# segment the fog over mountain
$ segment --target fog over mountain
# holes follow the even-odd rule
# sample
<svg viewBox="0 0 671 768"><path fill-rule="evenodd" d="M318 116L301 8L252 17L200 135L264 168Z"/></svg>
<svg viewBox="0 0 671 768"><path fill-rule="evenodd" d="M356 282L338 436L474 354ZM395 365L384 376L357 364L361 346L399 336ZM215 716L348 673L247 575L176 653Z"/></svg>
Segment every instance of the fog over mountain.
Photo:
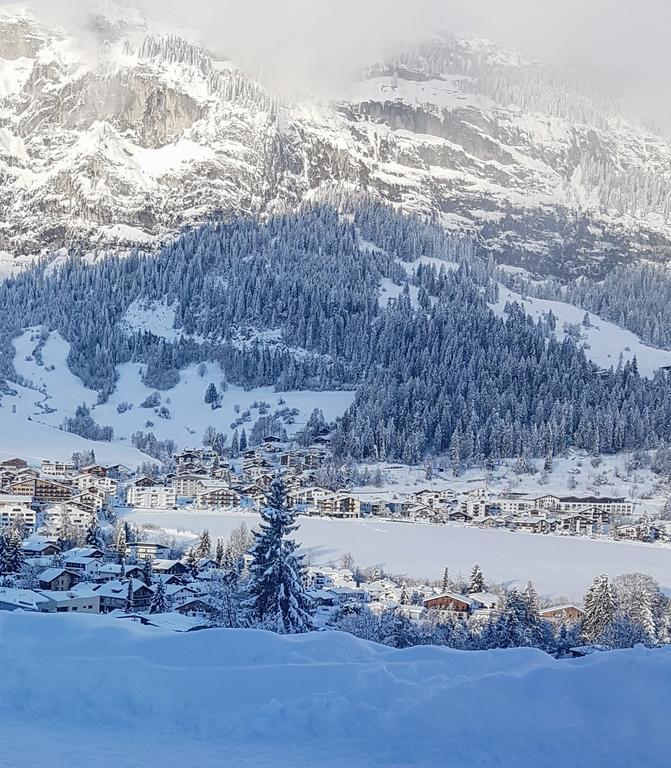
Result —
<svg viewBox="0 0 671 768"><path fill-rule="evenodd" d="M599 87L619 96L628 110L649 124L668 131L671 127L671 106L663 96L666 73L671 66L671 53L664 39L671 24L671 5L663 0L614 3L609 0L574 0L538 2L529 0L419 0L409 3L398 0L343 0L316 3L309 0L251 0L241 3L230 0L122 0L113 4L143 13L155 23L190 28L210 46L229 55L240 67L259 73L284 88L318 90L328 94L370 62L386 56L402 46L427 36L437 29L448 29L458 34L484 36L545 63L596 80ZM79 27L91 11L91 0L26 0L42 16L71 29ZM25 4L0 0L0 5ZM98 5L109 6L112 0L104 0Z"/></svg>

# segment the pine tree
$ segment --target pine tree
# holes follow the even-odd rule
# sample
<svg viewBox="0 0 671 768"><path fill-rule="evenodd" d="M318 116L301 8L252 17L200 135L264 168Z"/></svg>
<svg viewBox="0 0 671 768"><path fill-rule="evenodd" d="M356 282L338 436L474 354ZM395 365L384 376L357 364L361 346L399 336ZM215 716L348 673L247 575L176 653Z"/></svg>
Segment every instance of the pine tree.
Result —
<svg viewBox="0 0 671 768"><path fill-rule="evenodd" d="M201 534L198 545L197 546L196 553L199 559L211 558L212 549L211 538L208 530L206 528Z"/></svg>
<svg viewBox="0 0 671 768"><path fill-rule="evenodd" d="M401 593L400 598L400 605L404 606L409 604L409 598L406 586L407 585L403 584Z"/></svg>
<svg viewBox="0 0 671 768"><path fill-rule="evenodd" d="M240 437L239 445L239 449L241 453L245 451L247 448L248 443L245 429L243 427Z"/></svg>
<svg viewBox="0 0 671 768"><path fill-rule="evenodd" d="M479 565L475 564L471 572L468 589L468 594L484 592L486 587L484 577Z"/></svg>
<svg viewBox="0 0 671 768"><path fill-rule="evenodd" d="M166 591L165 585L162 579L159 579L150 603L150 614L162 614L170 611L170 601Z"/></svg>
<svg viewBox="0 0 671 768"><path fill-rule="evenodd" d="M101 549L104 547L104 543L101 529L97 513L94 512L91 517L86 533L85 540L85 544L90 547Z"/></svg>
<svg viewBox="0 0 671 768"><path fill-rule="evenodd" d="M219 401L219 396L217 388L214 383L210 383L206 390L204 398L204 402L210 405L214 404Z"/></svg>
<svg viewBox="0 0 671 768"><path fill-rule="evenodd" d="M281 479L278 475L273 481L268 496L268 505L261 513L262 520L259 532L255 532L255 543L252 552L247 604L252 618L267 628L283 634L292 634L310 631L314 626L312 618L313 606L304 586L302 557L296 554L298 544L288 536L299 528L295 523L295 513L287 506L285 490Z"/></svg>
<svg viewBox="0 0 671 768"><path fill-rule="evenodd" d="M198 565L199 559L195 548L191 547L187 552L184 562L189 569L191 576L195 577L198 572Z"/></svg>
<svg viewBox="0 0 671 768"><path fill-rule="evenodd" d="M596 642L607 630L615 618L615 602L610 583L607 575L600 575L595 578L584 598L584 615L582 625L582 635L586 642Z"/></svg>
<svg viewBox="0 0 671 768"><path fill-rule="evenodd" d="M133 580L132 578L128 580L128 585L126 598L124 606L124 610L127 614L134 611L134 597Z"/></svg>
<svg viewBox="0 0 671 768"><path fill-rule="evenodd" d="M215 551L215 555L214 559L219 567L223 567L225 551L223 539L219 538L217 540Z"/></svg>
<svg viewBox="0 0 671 768"><path fill-rule="evenodd" d="M442 593L446 593L450 591L450 587L451 585L449 577L449 570L447 565L444 570L442 584Z"/></svg>
<svg viewBox="0 0 671 768"><path fill-rule="evenodd" d="M153 582L153 568L151 559L147 558L144 563L142 575L142 578L146 586L151 586Z"/></svg>
<svg viewBox="0 0 671 768"><path fill-rule="evenodd" d="M119 525L117 527L114 547L117 557L119 563L121 563L127 559L128 555L128 550L126 530L126 525Z"/></svg>
<svg viewBox="0 0 671 768"><path fill-rule="evenodd" d="M21 572L25 563L25 556L22 547L22 540L16 529L11 529L0 534L0 573L5 574L17 574Z"/></svg>

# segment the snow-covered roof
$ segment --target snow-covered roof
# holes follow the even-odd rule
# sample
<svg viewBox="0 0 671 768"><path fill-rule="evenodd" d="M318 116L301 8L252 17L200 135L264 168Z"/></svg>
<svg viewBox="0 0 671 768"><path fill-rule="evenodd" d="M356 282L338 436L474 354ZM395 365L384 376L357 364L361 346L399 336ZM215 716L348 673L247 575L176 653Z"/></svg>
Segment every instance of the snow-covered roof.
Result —
<svg viewBox="0 0 671 768"><path fill-rule="evenodd" d="M58 578L65 573L70 573L64 568L49 568L39 574L38 579L43 582L50 582Z"/></svg>
<svg viewBox="0 0 671 768"><path fill-rule="evenodd" d="M49 599L38 592L31 590L15 588L0 588L0 603L14 606L26 610L38 610L40 606L49 602Z"/></svg>

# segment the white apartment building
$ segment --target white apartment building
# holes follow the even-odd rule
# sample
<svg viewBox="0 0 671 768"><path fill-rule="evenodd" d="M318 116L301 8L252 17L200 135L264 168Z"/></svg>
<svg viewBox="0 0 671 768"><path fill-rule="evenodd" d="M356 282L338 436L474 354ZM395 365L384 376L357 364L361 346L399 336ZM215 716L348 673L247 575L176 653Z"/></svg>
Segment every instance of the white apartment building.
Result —
<svg viewBox="0 0 671 768"><path fill-rule="evenodd" d="M25 496L9 495L4 496L0 496L0 527L9 527L18 521L22 522L26 529L34 530L37 522L36 513L31 507L30 499Z"/></svg>
<svg viewBox="0 0 671 768"><path fill-rule="evenodd" d="M126 500L128 505L147 509L156 508L166 508L175 507L177 498L176 493L172 487L162 486L139 487L135 485L128 487Z"/></svg>

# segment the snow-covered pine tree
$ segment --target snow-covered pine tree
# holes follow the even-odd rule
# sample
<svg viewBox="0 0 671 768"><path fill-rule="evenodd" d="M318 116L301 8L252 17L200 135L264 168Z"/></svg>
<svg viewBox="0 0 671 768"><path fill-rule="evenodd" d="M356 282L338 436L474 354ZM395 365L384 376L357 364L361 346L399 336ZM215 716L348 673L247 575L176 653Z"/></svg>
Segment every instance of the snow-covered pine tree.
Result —
<svg viewBox="0 0 671 768"><path fill-rule="evenodd" d="M118 562L121 563L127 559L129 550L128 549L126 529L126 525L122 524L117 526L116 532L114 549L116 553Z"/></svg>
<svg viewBox="0 0 671 768"><path fill-rule="evenodd" d="M582 625L582 637L587 642L596 642L607 630L615 618L615 602L608 575L600 575L594 579L584 598L584 615Z"/></svg>
<svg viewBox="0 0 671 768"><path fill-rule="evenodd" d="M5 574L16 574L20 573L25 563L25 558L22 546L22 540L16 529L11 529L3 532L0 536L0 573Z"/></svg>
<svg viewBox="0 0 671 768"><path fill-rule="evenodd" d="M133 612L134 608L134 597L133 580L132 578L128 580L128 584L126 598L124 606L124 610L127 614Z"/></svg>
<svg viewBox="0 0 671 768"><path fill-rule="evenodd" d="M194 577L198 574L198 566L199 558L196 549L192 546L187 552L184 560L184 564L189 568L190 574Z"/></svg>
<svg viewBox="0 0 671 768"><path fill-rule="evenodd" d="M447 565L444 570L442 584L442 592L445 593L449 591L451 586L449 576L449 570Z"/></svg>
<svg viewBox="0 0 671 768"><path fill-rule="evenodd" d="M210 383L207 388L204 397L204 402L211 405L216 403L219 398L219 394L216 386L214 383Z"/></svg>
<svg viewBox="0 0 671 768"><path fill-rule="evenodd" d="M484 577L479 565L475 564L471 572L469 581L468 592L470 594L485 592L485 582Z"/></svg>
<svg viewBox="0 0 671 768"><path fill-rule="evenodd" d="M237 573L229 572L220 580L214 583L209 596L213 611L213 621L218 626L228 628L243 628L249 626L244 607L245 595Z"/></svg>
<svg viewBox="0 0 671 768"><path fill-rule="evenodd" d="M225 550L223 540L220 538L218 538L216 543L214 559L219 567L223 566Z"/></svg>
<svg viewBox="0 0 671 768"><path fill-rule="evenodd" d="M153 567L152 562L150 558L145 558L142 574L142 579L147 587L151 587L153 582Z"/></svg>
<svg viewBox="0 0 671 768"><path fill-rule="evenodd" d="M266 507L261 512L262 520L259 531L254 533L255 543L252 550L247 604L252 620L266 628L282 634L294 634L313 630L313 606L304 586L302 557L296 554L299 545L289 536L299 528L295 523L295 514L287 505L284 485L279 474L272 482Z"/></svg>
<svg viewBox="0 0 671 768"><path fill-rule="evenodd" d="M91 516L89 524L86 531L85 539L85 543L88 547L92 547L100 549L104 546L103 538L98 516L95 511Z"/></svg>
<svg viewBox="0 0 671 768"><path fill-rule="evenodd" d="M211 558L212 549L211 536L210 538L209 530L205 529L201 534L196 550L196 553L199 559Z"/></svg>
<svg viewBox="0 0 671 768"><path fill-rule="evenodd" d="M170 601L168 597L163 579L159 579L150 603L150 614L158 614L165 613L170 611Z"/></svg>

